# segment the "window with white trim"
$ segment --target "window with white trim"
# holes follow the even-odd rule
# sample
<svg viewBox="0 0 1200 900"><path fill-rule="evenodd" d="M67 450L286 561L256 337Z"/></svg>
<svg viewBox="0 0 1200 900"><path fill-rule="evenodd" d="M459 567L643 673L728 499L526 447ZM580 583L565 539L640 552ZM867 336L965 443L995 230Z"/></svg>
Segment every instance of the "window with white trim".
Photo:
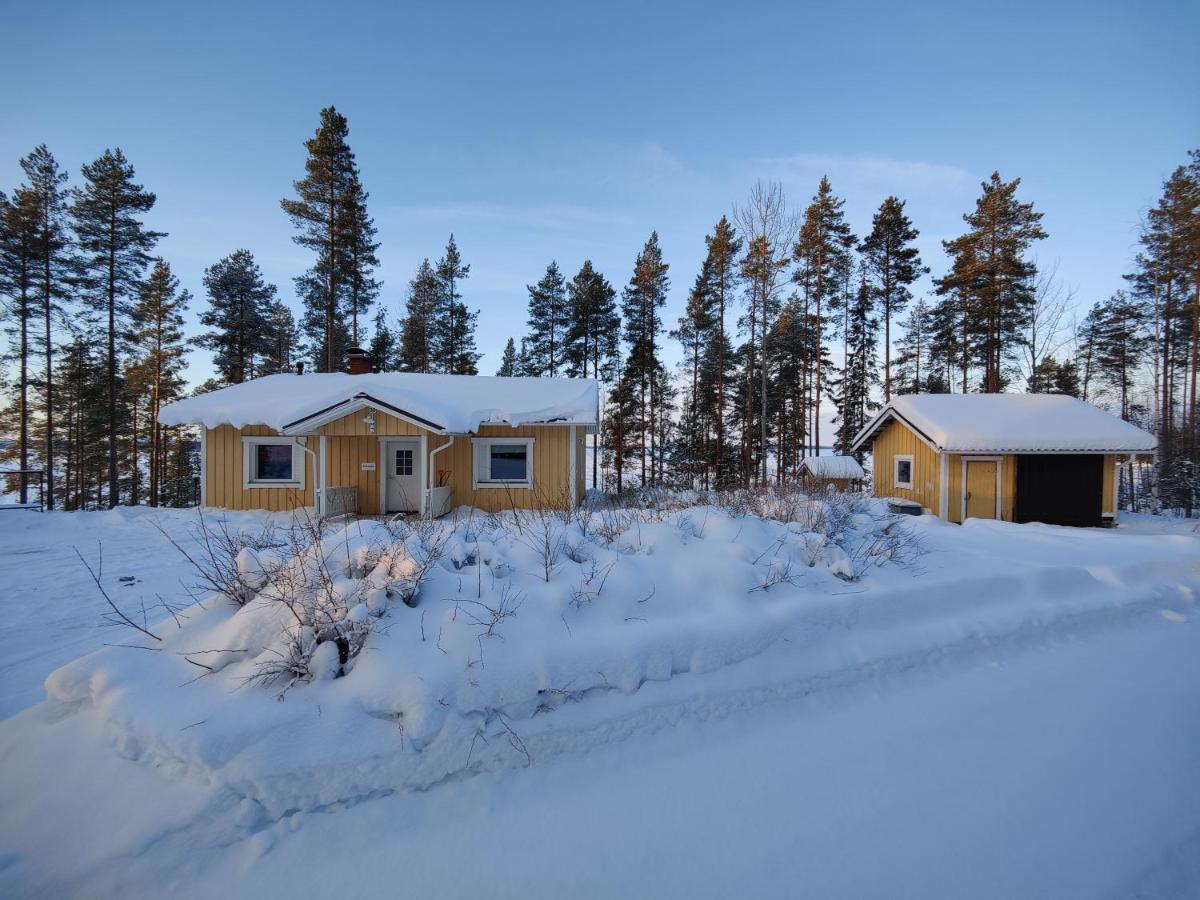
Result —
<svg viewBox="0 0 1200 900"><path fill-rule="evenodd" d="M273 437L243 437L244 488L303 488L305 477L304 456L303 449L294 439Z"/></svg>
<svg viewBox="0 0 1200 900"><path fill-rule="evenodd" d="M913 457L910 455L898 455L894 457L894 476L893 483L896 488L913 489Z"/></svg>
<svg viewBox="0 0 1200 900"><path fill-rule="evenodd" d="M473 479L475 487L533 488L533 464L534 438L473 438Z"/></svg>

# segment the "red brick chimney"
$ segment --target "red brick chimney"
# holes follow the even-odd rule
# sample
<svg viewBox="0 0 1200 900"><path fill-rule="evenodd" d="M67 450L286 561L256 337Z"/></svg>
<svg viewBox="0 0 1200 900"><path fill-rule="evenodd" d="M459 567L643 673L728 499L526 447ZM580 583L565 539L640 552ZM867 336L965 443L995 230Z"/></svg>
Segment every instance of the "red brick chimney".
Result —
<svg viewBox="0 0 1200 900"><path fill-rule="evenodd" d="M349 373L353 375L370 374L373 368L371 359L367 351L359 347L350 347L347 351Z"/></svg>

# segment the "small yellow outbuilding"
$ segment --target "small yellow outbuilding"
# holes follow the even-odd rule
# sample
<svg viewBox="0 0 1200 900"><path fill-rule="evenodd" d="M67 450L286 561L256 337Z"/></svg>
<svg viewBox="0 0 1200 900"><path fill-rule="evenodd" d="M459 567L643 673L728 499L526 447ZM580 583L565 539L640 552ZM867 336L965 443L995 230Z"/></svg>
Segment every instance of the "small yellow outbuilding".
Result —
<svg viewBox="0 0 1200 900"><path fill-rule="evenodd" d="M1117 506L1117 458L1154 453L1156 442L1151 434L1101 409L1069 396L1038 394L943 394L895 396L854 438L852 450L871 449L874 496L912 501L946 521L961 523L969 517L1083 526L1101 525L1114 519Z"/></svg>

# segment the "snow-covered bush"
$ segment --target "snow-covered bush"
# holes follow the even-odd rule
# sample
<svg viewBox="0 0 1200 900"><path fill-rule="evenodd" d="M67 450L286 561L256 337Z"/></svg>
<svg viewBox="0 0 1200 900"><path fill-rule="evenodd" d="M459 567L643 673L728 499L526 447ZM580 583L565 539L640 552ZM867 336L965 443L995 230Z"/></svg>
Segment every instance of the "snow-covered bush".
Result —
<svg viewBox="0 0 1200 900"><path fill-rule="evenodd" d="M593 501L581 509L518 510L490 515L466 508L440 520L321 522L300 518L272 529L270 540L240 537L212 515L203 521L212 534L197 545L219 549L197 579L218 589L175 617L152 625L155 654L108 649L62 669L46 683L53 700L103 710L125 746L172 766L197 766L208 776L255 784L254 796L278 812L404 785L427 785L465 768L528 763L536 747L526 742L560 706L602 693L637 694L645 683L705 674L764 653L791 632L807 641L869 585L847 592L846 580L868 580L880 565L905 561L917 548L911 526L885 513L883 503L855 498L749 491L736 498L737 509L700 493L657 493L657 506Z"/></svg>

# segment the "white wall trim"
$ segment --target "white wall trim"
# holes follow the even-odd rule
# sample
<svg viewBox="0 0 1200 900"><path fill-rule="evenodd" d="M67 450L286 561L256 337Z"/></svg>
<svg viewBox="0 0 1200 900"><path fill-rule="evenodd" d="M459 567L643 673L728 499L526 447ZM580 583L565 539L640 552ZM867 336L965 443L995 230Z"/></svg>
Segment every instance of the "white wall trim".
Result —
<svg viewBox="0 0 1200 900"><path fill-rule="evenodd" d="M318 517L323 517L327 508L326 497L326 489L328 478L327 449L327 439L325 435L319 435L319 454L320 458L317 501L316 505Z"/></svg>
<svg viewBox="0 0 1200 900"><path fill-rule="evenodd" d="M303 448L295 438L274 436L242 436L243 476L243 490L278 488L304 490L306 481L305 476L306 469ZM262 445L284 445L292 447L292 466L293 478L285 480L265 480L253 478L253 448Z"/></svg>
<svg viewBox="0 0 1200 900"><path fill-rule="evenodd" d="M534 486L534 467L535 437L510 437L490 436L472 438L472 479L473 489L490 488L524 490L532 490ZM523 481L500 481L480 480L480 450L494 444L524 444L527 448L527 478Z"/></svg>
<svg viewBox="0 0 1200 900"><path fill-rule="evenodd" d="M207 507L208 503L208 486L207 443L207 427L200 425L200 468L201 472L200 483L200 492L199 503L201 507Z"/></svg>
<svg viewBox="0 0 1200 900"><path fill-rule="evenodd" d="M965 522L967 518L967 467L969 462L996 462L995 511L995 520L1002 520L1002 486L1003 456L968 456L964 455L961 459L961 483L960 487L961 503L961 514L960 521Z"/></svg>
<svg viewBox="0 0 1200 900"><path fill-rule="evenodd" d="M938 453L939 465L939 519L943 521L949 521L949 455L944 453Z"/></svg>

